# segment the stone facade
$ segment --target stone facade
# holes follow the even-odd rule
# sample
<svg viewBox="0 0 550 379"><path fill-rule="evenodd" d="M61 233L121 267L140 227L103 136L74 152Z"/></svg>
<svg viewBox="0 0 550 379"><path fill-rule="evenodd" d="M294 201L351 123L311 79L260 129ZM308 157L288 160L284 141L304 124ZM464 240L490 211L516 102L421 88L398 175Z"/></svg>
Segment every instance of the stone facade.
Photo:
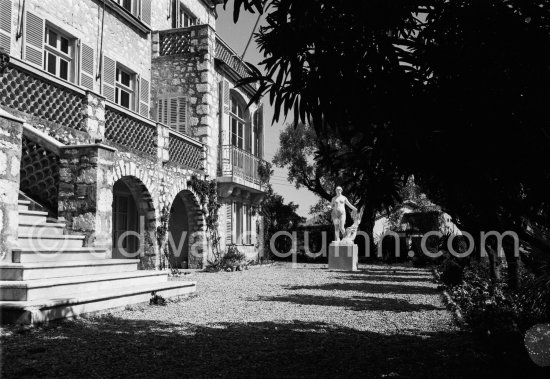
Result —
<svg viewBox="0 0 550 379"><path fill-rule="evenodd" d="M206 172L210 176L215 176L217 171L217 148L218 141L217 110L215 104L217 90L215 78L215 67L213 54L215 43L215 31L207 25L200 25L188 28L184 31L189 48L188 52L172 55L160 56L160 37L158 32L153 35L152 85L152 112L155 118L158 113L158 99L164 95L183 96L187 98L189 114L188 122L191 136L196 138L208 147L207 152Z"/></svg>
<svg viewBox="0 0 550 379"><path fill-rule="evenodd" d="M144 269L159 267L162 261L156 234L163 218L179 213L179 226L189 233L185 248L186 257L179 257L178 263L191 268L204 267L208 254L205 217L198 195L187 185L192 176L210 180L220 175L222 145L231 145L228 106L220 108L222 87L246 103L251 93L233 88L244 65L239 60L240 70L226 67L217 53L220 41L215 31L215 14L212 1L182 0L180 5L201 24L173 30L173 0L152 1L151 18L142 10L132 15L114 2L90 0L26 0L24 10L21 3L12 1L10 51L8 68L0 77L0 111L8 112L0 118L0 223L2 252L7 253L17 246L17 193L23 182L31 179L40 158L20 148L30 129L33 139L48 155L56 154L58 163L54 183L57 187L57 208L50 211L66 222L69 233L86 235L85 245L107 249L113 258L117 253L116 236L122 231L140 230L140 267ZM236 217L234 203L245 204L248 220L255 236L240 247L252 259L257 257L255 230L260 217L252 213L262 194L261 187L248 188L246 182L233 183L231 177L219 177L222 206L220 211L222 247L237 241L232 238ZM51 30L67 37L73 53L69 80L62 79L60 69L52 69L46 61L41 68L27 49L33 42L27 29L34 27L38 32ZM186 99L185 117L188 127L183 134L160 122L158 100L167 96L180 96ZM115 63L110 69L117 71L112 88L119 96L109 92L108 57ZM247 126L251 123L258 106L254 105L247 111ZM42 46L42 52L64 58L56 49ZM130 72L130 87L125 84L119 70ZM140 218L136 225L121 225L128 218ZM121 101L124 90L129 93L131 106ZM27 162L27 169L19 164L22 152ZM261 160L261 155L249 153L250 159ZM236 162L230 162L230 171L239 169ZM193 248L203 254L198 256L188 254ZM132 204L127 210L115 204Z"/></svg>
<svg viewBox="0 0 550 379"><path fill-rule="evenodd" d="M11 260L11 248L16 245L17 234L18 216L17 210L18 208L19 171L21 156L21 149L20 149L22 137L22 121L0 110L0 259Z"/></svg>

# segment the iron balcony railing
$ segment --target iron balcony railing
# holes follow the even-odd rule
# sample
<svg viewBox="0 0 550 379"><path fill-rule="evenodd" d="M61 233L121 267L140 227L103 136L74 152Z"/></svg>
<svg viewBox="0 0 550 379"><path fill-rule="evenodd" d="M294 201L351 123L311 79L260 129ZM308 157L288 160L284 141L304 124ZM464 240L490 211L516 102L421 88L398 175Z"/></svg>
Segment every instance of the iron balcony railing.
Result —
<svg viewBox="0 0 550 379"><path fill-rule="evenodd" d="M251 153L231 145L221 145L220 164L220 176L227 177L232 177L238 180L242 184L247 185L252 187L261 186L260 176L258 172L262 159L256 156Z"/></svg>

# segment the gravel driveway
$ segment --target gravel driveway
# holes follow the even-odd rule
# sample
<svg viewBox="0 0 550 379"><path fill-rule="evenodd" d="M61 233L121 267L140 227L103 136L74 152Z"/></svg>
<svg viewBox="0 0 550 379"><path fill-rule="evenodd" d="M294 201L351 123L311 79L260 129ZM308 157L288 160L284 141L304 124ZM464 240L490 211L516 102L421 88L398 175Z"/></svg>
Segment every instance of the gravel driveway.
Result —
<svg viewBox="0 0 550 379"><path fill-rule="evenodd" d="M231 273L195 273L185 277L199 282L196 296L160 306L136 306L107 314L33 328L2 328L2 377L46 376L93 377L341 377L470 377L482 375L489 365L474 347L470 335L455 326L429 271L405 267L361 266L360 272L331 272L322 265L300 265L296 270L282 263L276 266Z"/></svg>

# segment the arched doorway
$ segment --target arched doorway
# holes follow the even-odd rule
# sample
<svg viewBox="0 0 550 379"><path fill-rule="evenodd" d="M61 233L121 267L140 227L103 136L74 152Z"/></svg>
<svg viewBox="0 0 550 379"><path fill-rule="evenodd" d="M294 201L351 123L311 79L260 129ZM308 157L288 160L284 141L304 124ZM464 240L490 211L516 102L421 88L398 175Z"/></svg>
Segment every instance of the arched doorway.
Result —
<svg viewBox="0 0 550 379"><path fill-rule="evenodd" d="M112 259L129 259L142 258L142 268L149 266L146 260L155 255L155 251L151 235L154 231L155 223L155 214L152 199L146 187L138 178L127 176L116 181L113 187L112 222L112 234L113 240ZM154 258L151 263L154 267Z"/></svg>
<svg viewBox="0 0 550 379"><path fill-rule="evenodd" d="M170 238L169 244L170 260L170 264L176 268L199 268L200 264L196 257L189 257L190 245L194 242L193 233L200 229L198 220L202 219L202 214L199 205L191 191L183 190L175 197L170 210L169 228Z"/></svg>

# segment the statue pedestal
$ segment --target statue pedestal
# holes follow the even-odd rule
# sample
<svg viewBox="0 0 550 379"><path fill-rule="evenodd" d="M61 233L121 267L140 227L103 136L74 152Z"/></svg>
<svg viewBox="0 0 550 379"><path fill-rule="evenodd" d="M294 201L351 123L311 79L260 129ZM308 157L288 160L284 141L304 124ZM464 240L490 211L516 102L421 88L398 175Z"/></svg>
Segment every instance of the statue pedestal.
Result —
<svg viewBox="0 0 550 379"><path fill-rule="evenodd" d="M328 268L334 270L357 271L358 261L358 246L355 244L344 244L332 242L329 246L328 264Z"/></svg>

